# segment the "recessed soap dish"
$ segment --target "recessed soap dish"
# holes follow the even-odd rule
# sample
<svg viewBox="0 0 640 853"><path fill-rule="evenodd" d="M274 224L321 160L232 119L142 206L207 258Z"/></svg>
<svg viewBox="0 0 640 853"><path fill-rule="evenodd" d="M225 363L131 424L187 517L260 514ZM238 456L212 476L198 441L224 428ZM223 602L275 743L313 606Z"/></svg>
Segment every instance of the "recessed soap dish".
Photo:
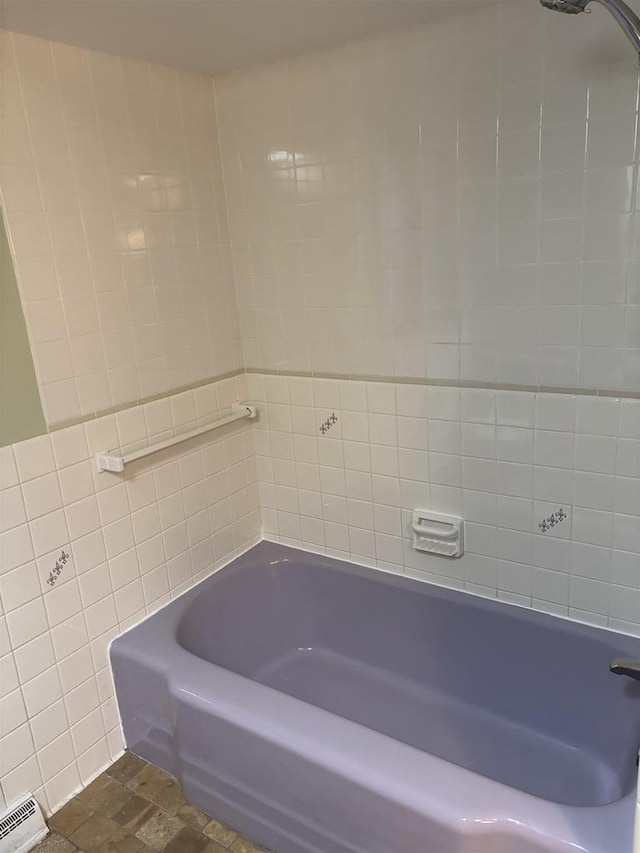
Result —
<svg viewBox="0 0 640 853"><path fill-rule="evenodd" d="M447 514L438 513L428 510L414 510L412 518L413 542L414 549L448 557L460 557L464 552L464 520L460 517Z"/></svg>

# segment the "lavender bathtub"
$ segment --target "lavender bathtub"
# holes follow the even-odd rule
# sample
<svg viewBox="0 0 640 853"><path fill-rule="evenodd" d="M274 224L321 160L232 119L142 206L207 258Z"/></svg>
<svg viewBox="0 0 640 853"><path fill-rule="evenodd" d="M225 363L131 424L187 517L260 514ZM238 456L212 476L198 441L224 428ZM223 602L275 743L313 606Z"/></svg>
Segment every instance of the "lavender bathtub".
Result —
<svg viewBox="0 0 640 853"><path fill-rule="evenodd" d="M607 672L613 657L640 657L640 640L264 542L113 642L110 655L128 748L179 777L189 801L279 853L537 853L548 852L630 853L632 846L637 749L640 743L640 684Z"/></svg>

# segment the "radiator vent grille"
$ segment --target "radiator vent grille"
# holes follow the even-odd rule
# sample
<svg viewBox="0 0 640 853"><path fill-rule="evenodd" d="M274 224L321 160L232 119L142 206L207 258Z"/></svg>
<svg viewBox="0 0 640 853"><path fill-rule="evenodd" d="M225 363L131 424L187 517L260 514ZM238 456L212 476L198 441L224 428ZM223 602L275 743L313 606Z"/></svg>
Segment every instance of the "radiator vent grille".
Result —
<svg viewBox="0 0 640 853"><path fill-rule="evenodd" d="M8 833L12 831L18 826L26 821L30 817L35 814L36 809L34 800L28 800L9 814L9 815L0 821L0 839L4 838Z"/></svg>
<svg viewBox="0 0 640 853"><path fill-rule="evenodd" d="M43 838L49 833L39 806L32 794L27 794L22 799L8 807L4 812L0 813L0 853L27 853Z"/></svg>

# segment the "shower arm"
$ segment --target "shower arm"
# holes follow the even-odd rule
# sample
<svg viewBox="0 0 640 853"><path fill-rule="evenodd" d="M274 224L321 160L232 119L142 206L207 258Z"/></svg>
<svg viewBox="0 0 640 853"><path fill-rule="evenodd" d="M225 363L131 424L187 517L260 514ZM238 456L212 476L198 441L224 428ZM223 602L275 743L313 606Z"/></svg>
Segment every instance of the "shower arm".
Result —
<svg viewBox="0 0 640 853"><path fill-rule="evenodd" d="M640 17L622 0L588 0L584 5L585 7L590 2L596 2L605 7L612 15L621 27L639 55L640 60Z"/></svg>

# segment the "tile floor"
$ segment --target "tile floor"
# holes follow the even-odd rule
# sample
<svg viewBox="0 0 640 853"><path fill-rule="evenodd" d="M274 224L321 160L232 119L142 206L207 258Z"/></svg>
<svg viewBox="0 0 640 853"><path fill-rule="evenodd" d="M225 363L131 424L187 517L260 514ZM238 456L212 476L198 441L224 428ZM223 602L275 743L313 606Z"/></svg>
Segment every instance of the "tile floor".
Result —
<svg viewBox="0 0 640 853"><path fill-rule="evenodd" d="M33 853L161 853L270 853L264 848L253 844L230 828L209 817L185 800L178 782L164 771L130 753L124 755L49 819L50 835L35 848Z"/></svg>

